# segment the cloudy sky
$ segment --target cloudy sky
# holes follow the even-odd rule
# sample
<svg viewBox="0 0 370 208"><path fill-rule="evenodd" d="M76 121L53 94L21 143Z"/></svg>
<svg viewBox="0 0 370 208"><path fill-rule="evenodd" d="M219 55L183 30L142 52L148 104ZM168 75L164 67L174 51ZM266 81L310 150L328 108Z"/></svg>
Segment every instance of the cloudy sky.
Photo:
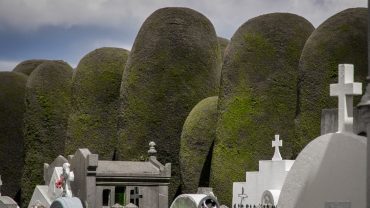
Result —
<svg viewBox="0 0 370 208"><path fill-rule="evenodd" d="M241 24L249 19L259 15L274 12L288 12L297 14L306 18L317 28L324 20L338 12L348 8L357 7L367 7L367 0L0 0L0 70L12 70L16 64L23 60L36 58L65 60L75 67L85 54L99 47L107 46L131 49L136 35L143 21L158 8L176 6L193 8L208 17L214 25L218 35L229 39Z"/></svg>

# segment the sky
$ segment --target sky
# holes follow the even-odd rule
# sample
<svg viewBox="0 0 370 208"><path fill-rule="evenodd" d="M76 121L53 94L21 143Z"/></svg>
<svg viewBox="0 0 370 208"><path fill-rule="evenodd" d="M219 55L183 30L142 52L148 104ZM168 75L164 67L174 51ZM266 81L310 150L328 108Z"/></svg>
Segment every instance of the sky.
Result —
<svg viewBox="0 0 370 208"><path fill-rule="evenodd" d="M367 7L367 0L0 0L0 71L11 71L19 62L29 59L47 59L66 60L71 66L76 67L80 59L89 52L100 47L118 47L130 50L137 34L144 20L157 9L165 7L188 7L194 9L208 17L213 24L218 36L230 39L235 31L247 20L260 15L275 12L287 12L297 14L307 19L316 27L331 16L347 8L360 7Z"/></svg>

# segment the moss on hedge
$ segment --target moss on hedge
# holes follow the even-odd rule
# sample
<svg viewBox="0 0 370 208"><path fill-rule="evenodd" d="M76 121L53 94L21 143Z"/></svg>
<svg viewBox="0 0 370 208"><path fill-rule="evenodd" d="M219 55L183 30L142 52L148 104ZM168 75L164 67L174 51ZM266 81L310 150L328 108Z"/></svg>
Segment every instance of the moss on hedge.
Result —
<svg viewBox="0 0 370 208"><path fill-rule="evenodd" d="M122 159L139 159L146 156L149 142L154 140L157 144L159 161L172 163L172 177L169 192L169 201L171 202L176 194L182 193L179 187L180 181L179 155L181 131L186 118L194 106L201 100L207 97L216 95L219 82L221 60L217 37L212 23L203 15L191 9L185 8L164 8L156 11L146 19L137 36L128 60L123 76L121 91L121 118L119 126L119 153Z"/></svg>
<svg viewBox="0 0 370 208"><path fill-rule="evenodd" d="M294 142L294 124L296 101L296 87L298 72L298 66L300 55L306 40L314 29L312 25L305 19L297 15L286 13L272 13L253 18L242 25L233 36L224 57L220 94L218 123L212 161L211 184L216 195L222 204L231 205L232 191L232 182L245 181L245 171L258 170L258 160L271 159L273 154L271 142L277 132L285 142L282 151L283 158L292 158L292 146Z"/></svg>
<svg viewBox="0 0 370 208"><path fill-rule="evenodd" d="M17 72L22 73L28 76L41 64L49 60L37 59L33 59L31 60L27 60L20 63L12 70L15 72Z"/></svg>
<svg viewBox="0 0 370 208"><path fill-rule="evenodd" d="M214 141L216 137L217 111L218 97L214 96L205 99L199 102L192 110L188 116L184 124L181 136L180 159L181 176L183 193L196 193L198 187L209 187L210 168Z"/></svg>
<svg viewBox="0 0 370 208"><path fill-rule="evenodd" d="M25 164L22 179L22 206L26 208L36 185L43 184L43 163L50 163L59 155L63 155L66 135L68 116L70 112L71 83L72 79L72 68L66 63L62 61L48 61L41 64L32 72L27 81L25 101L26 103L26 111L24 121L25 128L24 133L25 140L24 144L25 152Z"/></svg>
<svg viewBox="0 0 370 208"><path fill-rule="evenodd" d="M120 84L121 86L122 75L127 59L129 51L119 48L104 47L94 50L83 57L78 65L73 77L73 92L72 107L73 111L69 118L68 135L66 143L66 155L74 153L78 148L87 148L92 152L98 154L100 159L112 160L116 146L117 136L117 123L119 106Z"/></svg>
<svg viewBox="0 0 370 208"><path fill-rule="evenodd" d="M8 196L14 198L19 204L20 198L20 194L21 180L24 162L23 133L23 118L25 110L24 98L25 92L25 88L27 80L27 76L23 74L15 72L0 72L0 165L0 173L3 184L1 191L2 195Z"/></svg>
<svg viewBox="0 0 370 208"><path fill-rule="evenodd" d="M297 120L297 140L294 148L296 156L305 146L309 142L320 135L321 110L325 108L337 108L337 97L329 97L329 85L333 83L337 83L338 65L345 63L354 64L354 80L363 83L363 93L366 86L365 82L367 74L368 65L367 54L367 36L368 14L366 8L355 8L345 10L334 15L321 24L312 34L305 44L301 57L299 65L299 106ZM359 101L361 96L356 96L354 100L354 107Z"/></svg>

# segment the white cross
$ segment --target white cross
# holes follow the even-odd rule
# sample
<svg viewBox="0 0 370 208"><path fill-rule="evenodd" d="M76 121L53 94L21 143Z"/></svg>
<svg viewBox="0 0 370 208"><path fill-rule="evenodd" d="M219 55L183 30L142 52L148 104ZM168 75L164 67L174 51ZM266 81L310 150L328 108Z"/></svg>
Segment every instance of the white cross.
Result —
<svg viewBox="0 0 370 208"><path fill-rule="evenodd" d="M280 155L279 147L283 146L282 145L282 140L279 140L279 135L275 135L275 141L272 141L272 147L275 147L275 150L274 155L272 159L272 161L278 161L282 160L281 153Z"/></svg>
<svg viewBox="0 0 370 208"><path fill-rule="evenodd" d="M353 132L353 95L362 95L362 83L354 82L354 69L352 64L339 64L338 69L338 84L330 84L330 96L338 96L338 132Z"/></svg>

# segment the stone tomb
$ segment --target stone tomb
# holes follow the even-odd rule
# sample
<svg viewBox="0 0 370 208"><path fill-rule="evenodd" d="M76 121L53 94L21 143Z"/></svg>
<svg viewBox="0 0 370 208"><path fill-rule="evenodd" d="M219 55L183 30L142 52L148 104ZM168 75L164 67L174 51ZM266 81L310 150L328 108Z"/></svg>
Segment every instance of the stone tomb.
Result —
<svg viewBox="0 0 370 208"><path fill-rule="evenodd" d="M99 160L98 154L93 154L87 149L78 149L74 155L70 155L67 161L64 157L60 156L50 165L44 164L44 173L45 185L37 185L29 206L41 205L47 208L54 202L62 197L67 198L77 197L81 200L85 207L94 208L121 206L130 206L134 205L141 208L163 208L168 207L168 187L171 176L171 164L162 165L156 158L155 142L150 142L149 157L147 161L111 161ZM66 200L59 204L67 204L71 201ZM64 182L60 182L62 178Z"/></svg>
<svg viewBox="0 0 370 208"><path fill-rule="evenodd" d="M335 90L331 84L331 95L338 96L339 103L338 120L338 128L337 133L332 133L323 135L310 142L302 151L298 156L288 175L282 188L279 200L278 207L289 208L311 208L313 207L334 208L366 207L366 158L367 138L353 134L352 97L355 94L361 94L361 83L353 83L353 68L349 65L339 65L339 84Z"/></svg>
<svg viewBox="0 0 370 208"><path fill-rule="evenodd" d="M246 182L237 182L233 183L233 192L232 207L234 208L245 207L248 205L256 206L260 204L269 205L276 205L278 201L281 189L284 183L286 177L295 160L283 160L281 156L279 151L279 147L282 146L282 142L279 138L279 135L275 135L275 141L272 141L272 146L275 147L275 152L272 160L265 160L259 161L259 172L255 171L251 172L246 172Z"/></svg>

